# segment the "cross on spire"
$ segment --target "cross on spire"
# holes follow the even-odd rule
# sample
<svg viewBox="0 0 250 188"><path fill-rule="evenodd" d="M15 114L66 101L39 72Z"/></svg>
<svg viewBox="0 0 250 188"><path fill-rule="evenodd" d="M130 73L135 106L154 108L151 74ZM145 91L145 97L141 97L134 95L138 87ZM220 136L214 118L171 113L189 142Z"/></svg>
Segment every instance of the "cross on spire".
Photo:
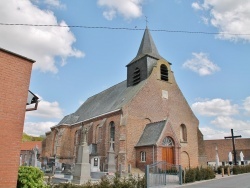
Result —
<svg viewBox="0 0 250 188"><path fill-rule="evenodd" d="M148 24L148 19L146 15L145 17L146 27Z"/></svg>
<svg viewBox="0 0 250 188"><path fill-rule="evenodd" d="M231 136L225 137L223 138L228 139L232 139L233 148L234 160L234 165L237 165L236 156L235 144L235 140L233 139L241 137L241 135L235 136L234 135L233 129L231 129Z"/></svg>

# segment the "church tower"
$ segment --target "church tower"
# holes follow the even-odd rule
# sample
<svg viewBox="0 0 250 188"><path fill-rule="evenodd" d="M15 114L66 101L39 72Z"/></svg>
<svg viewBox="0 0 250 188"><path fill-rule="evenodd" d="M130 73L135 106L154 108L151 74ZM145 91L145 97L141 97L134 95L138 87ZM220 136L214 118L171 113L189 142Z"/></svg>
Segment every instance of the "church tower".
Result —
<svg viewBox="0 0 250 188"><path fill-rule="evenodd" d="M146 27L138 52L136 56L127 66L127 87L136 85L141 81L147 79L151 73L158 60L163 59L160 55L152 38L148 28Z"/></svg>

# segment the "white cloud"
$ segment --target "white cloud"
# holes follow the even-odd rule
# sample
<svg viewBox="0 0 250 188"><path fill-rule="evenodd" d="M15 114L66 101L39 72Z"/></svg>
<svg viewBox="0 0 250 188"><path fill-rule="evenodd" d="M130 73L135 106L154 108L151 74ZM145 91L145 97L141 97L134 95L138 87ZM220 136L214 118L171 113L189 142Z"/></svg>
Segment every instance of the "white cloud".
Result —
<svg viewBox="0 0 250 188"><path fill-rule="evenodd" d="M65 5L60 2L60 0L44 0L44 3L50 5L48 6L52 6L58 8L65 8Z"/></svg>
<svg viewBox="0 0 250 188"><path fill-rule="evenodd" d="M248 129L249 131L250 127L250 121L245 121L239 120L226 116L218 116L216 119L211 122L211 123L220 128L227 129L238 129L236 130Z"/></svg>
<svg viewBox="0 0 250 188"><path fill-rule="evenodd" d="M27 57L35 60L34 68L40 70L44 72L51 72L56 73L58 70L58 63L56 60L61 59L60 65L62 66L65 64L67 57L83 57L84 55L82 52L76 49L72 46L76 40L73 34L68 27L45 27L23 26L1 26L0 29L1 43L1 47ZM30 0L0 0L0 17L2 23L23 23L32 24L55 25L68 25L63 21L59 22L52 11L46 10L41 10L36 6L32 4ZM58 1L54 0L55 1L49 1L55 3Z"/></svg>
<svg viewBox="0 0 250 188"><path fill-rule="evenodd" d="M245 138L249 138L250 136L250 132L249 128L245 129L241 127L238 128L240 129L234 129L236 128L234 127L226 127L223 129L221 129L221 126L217 125L218 128L214 128L211 126L201 127L199 128L201 131L205 140L220 139L224 139L224 137L229 136L231 136L231 128L233 128L234 130L234 135L240 135ZM229 119L229 122L233 123L232 122L237 121L235 122L236 124L238 120L234 120L232 119L231 121ZM228 121L228 120L225 120L225 122L221 120L220 120L221 122L219 123L228 123Z"/></svg>
<svg viewBox="0 0 250 188"><path fill-rule="evenodd" d="M238 105L235 105L231 104L230 100L218 99L212 99L212 100L197 102L196 102L190 106L193 110L195 112L201 115L206 116L228 116L233 115L238 113Z"/></svg>
<svg viewBox="0 0 250 188"><path fill-rule="evenodd" d="M39 102L37 110L33 111L29 111L25 114L28 116L32 116L44 118L62 118L63 116L63 112L59 105L58 101L50 102L43 100L42 99L40 96L38 96L41 101Z"/></svg>
<svg viewBox="0 0 250 188"><path fill-rule="evenodd" d="M116 11L112 10L108 11L104 11L103 13L103 16L108 20L113 20L111 19L115 18L116 14Z"/></svg>
<svg viewBox="0 0 250 188"><path fill-rule="evenodd" d="M111 20L115 17L117 13L121 15L126 19L131 19L140 17L142 14L142 4L143 0L98 0L97 3L98 5L106 8L106 9L103 13L104 17L109 20Z"/></svg>
<svg viewBox="0 0 250 188"><path fill-rule="evenodd" d="M199 53L192 53L193 57L193 58L188 60L182 65L183 67L191 70L197 73L201 76L204 76L213 74L215 72L220 70L220 68L218 66L208 59L208 55L205 53L201 52Z"/></svg>
<svg viewBox="0 0 250 188"><path fill-rule="evenodd" d="M207 127L201 127L199 128L201 131L203 135L205 140L216 139L224 139L224 136L228 136L229 132L227 131L220 131L216 129L214 129L210 127L206 126Z"/></svg>
<svg viewBox="0 0 250 188"><path fill-rule="evenodd" d="M250 41L250 35L244 35L242 35L247 33L249 34L250 28L250 1L242 0L204 0L204 1L203 5L198 2L193 3L192 5L194 4L193 8L197 11L197 7L203 7L203 10L208 13L208 19L210 20L210 24L215 27L218 28L219 32L227 33L231 33L240 34L238 35L222 34L218 37L222 39L235 40L240 40L238 39Z"/></svg>
<svg viewBox="0 0 250 188"><path fill-rule="evenodd" d="M203 9L201 5L199 3L195 2L193 2L191 6L193 7L191 8L194 8L196 10L202 10Z"/></svg>
<svg viewBox="0 0 250 188"><path fill-rule="evenodd" d="M46 132L50 131L50 127L57 125L57 123L55 122L26 122L24 125L24 131L22 131L29 135L36 136L45 135Z"/></svg>
<svg viewBox="0 0 250 188"><path fill-rule="evenodd" d="M244 109L245 110L247 115L250 115L250 97L247 97L244 101L243 105Z"/></svg>

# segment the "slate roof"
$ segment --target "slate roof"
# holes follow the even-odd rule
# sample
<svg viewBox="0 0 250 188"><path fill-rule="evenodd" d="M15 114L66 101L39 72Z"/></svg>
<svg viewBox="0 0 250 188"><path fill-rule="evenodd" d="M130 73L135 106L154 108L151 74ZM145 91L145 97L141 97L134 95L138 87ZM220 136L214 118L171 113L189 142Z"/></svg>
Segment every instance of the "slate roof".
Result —
<svg viewBox="0 0 250 188"><path fill-rule="evenodd" d="M60 121L58 125L66 124L71 125L100 115L120 109L133 98L133 97L140 89L144 84L145 80L134 86L127 87L127 82L126 80L105 90L89 98L83 103L75 113L70 114L66 116ZM149 31L146 27L140 46L140 47L136 56L130 63L134 62L146 55L148 55L157 59L163 59L159 54Z"/></svg>
<svg viewBox="0 0 250 188"><path fill-rule="evenodd" d="M161 134L166 123L166 120L158 122L156 122L145 125L147 126L144 129L143 133L140 138L136 146L135 147L145 146L156 145L157 140L158 141Z"/></svg>
<svg viewBox="0 0 250 188"><path fill-rule="evenodd" d="M149 31L147 27L146 27L138 52L136 56L128 65L133 63L143 57L147 55L148 55L157 59L163 59L159 54L155 44Z"/></svg>
<svg viewBox="0 0 250 188"><path fill-rule="evenodd" d="M126 80L105 90L87 99L75 112L64 117L58 124L59 125L65 124L70 125L89 119L93 118L94 117L120 109L131 100L142 87L144 85L145 81L141 81L140 83L135 86L129 87L127 87L127 82Z"/></svg>

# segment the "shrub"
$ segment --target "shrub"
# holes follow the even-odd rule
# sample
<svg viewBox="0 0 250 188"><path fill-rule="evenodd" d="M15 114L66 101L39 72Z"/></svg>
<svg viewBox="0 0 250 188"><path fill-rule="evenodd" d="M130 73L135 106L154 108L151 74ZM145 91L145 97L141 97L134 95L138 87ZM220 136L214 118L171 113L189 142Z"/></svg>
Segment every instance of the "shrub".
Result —
<svg viewBox="0 0 250 188"><path fill-rule="evenodd" d="M250 165L245 165L247 166L233 166L233 174L235 175L243 173L247 173L250 172Z"/></svg>
<svg viewBox="0 0 250 188"><path fill-rule="evenodd" d="M18 176L17 184L17 188L45 188L47 187L44 182L43 177L44 175L42 171L35 167L24 166L20 166L22 167L19 167Z"/></svg>
<svg viewBox="0 0 250 188"><path fill-rule="evenodd" d="M146 184L144 176L142 179L138 174L138 177L137 177L130 175L129 177L125 178L120 178L117 174L112 178L103 177L100 181L101 182L94 183L88 182L82 185L76 185L68 183L63 183L56 185L53 186L53 188L142 188L146 187Z"/></svg>
<svg viewBox="0 0 250 188"><path fill-rule="evenodd" d="M185 176L185 183L194 182L196 177L196 173L195 169L191 168L187 170Z"/></svg>
<svg viewBox="0 0 250 188"><path fill-rule="evenodd" d="M201 171L199 167L197 167L196 170L196 178L195 176L196 181L200 181L202 178Z"/></svg>
<svg viewBox="0 0 250 188"><path fill-rule="evenodd" d="M217 168L217 173L220 174L222 173L222 168L224 167L220 166Z"/></svg>
<svg viewBox="0 0 250 188"><path fill-rule="evenodd" d="M191 168L187 170L186 169L185 179L183 179L183 182L187 183L196 181L212 179L215 178L215 174L212 168L201 168L203 167L199 168L198 167L196 168Z"/></svg>

